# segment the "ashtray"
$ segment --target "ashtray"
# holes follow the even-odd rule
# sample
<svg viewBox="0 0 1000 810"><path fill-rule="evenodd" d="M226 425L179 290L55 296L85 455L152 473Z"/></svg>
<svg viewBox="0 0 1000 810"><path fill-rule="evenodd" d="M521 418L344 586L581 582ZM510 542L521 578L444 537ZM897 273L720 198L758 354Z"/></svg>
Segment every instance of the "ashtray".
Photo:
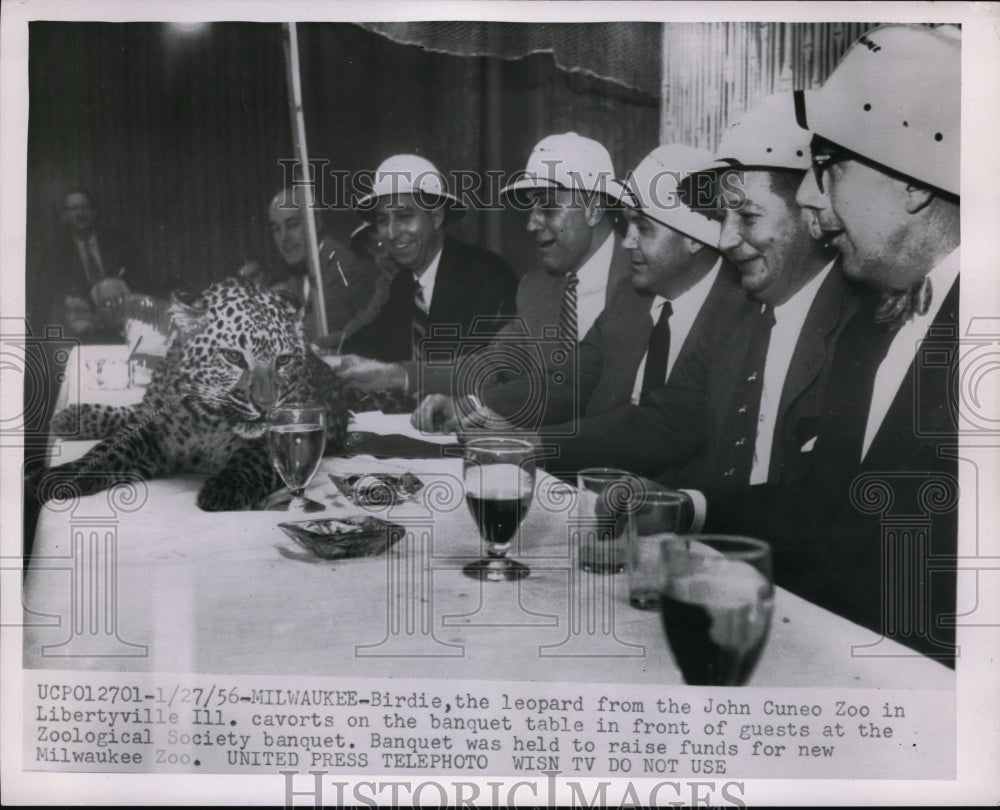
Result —
<svg viewBox="0 0 1000 810"><path fill-rule="evenodd" d="M394 545L404 536L404 527L367 515L357 515L339 518L326 518L278 523L279 527L291 538L315 555L324 559L333 559L379 555Z"/></svg>
<svg viewBox="0 0 1000 810"><path fill-rule="evenodd" d="M352 474L344 476L328 475L343 496L356 505L378 507L388 507L410 498L424 486L422 481L410 472L401 475L378 473Z"/></svg>

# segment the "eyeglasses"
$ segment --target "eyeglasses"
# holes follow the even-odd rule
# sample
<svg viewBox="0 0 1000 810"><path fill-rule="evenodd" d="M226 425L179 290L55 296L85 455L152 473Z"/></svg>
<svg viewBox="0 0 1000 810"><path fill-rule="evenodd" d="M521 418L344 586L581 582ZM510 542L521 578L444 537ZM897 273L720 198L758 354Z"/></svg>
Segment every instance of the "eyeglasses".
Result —
<svg viewBox="0 0 1000 810"><path fill-rule="evenodd" d="M853 153L846 151L837 151L833 152L817 154L815 152L811 157L811 164L818 189L821 193L825 193L823 178L823 174L833 165L837 163L856 158Z"/></svg>

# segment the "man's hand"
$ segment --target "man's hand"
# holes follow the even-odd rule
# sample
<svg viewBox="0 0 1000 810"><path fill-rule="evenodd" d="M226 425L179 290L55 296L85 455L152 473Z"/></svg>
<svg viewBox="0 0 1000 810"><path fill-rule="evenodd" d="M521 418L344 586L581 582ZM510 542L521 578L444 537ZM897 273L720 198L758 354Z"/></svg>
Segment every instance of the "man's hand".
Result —
<svg viewBox="0 0 1000 810"><path fill-rule="evenodd" d="M425 432L450 433L454 432L469 436L486 433L505 432L513 429L513 425L498 414L473 398L467 397L458 400L442 395L436 394L425 397L411 417L411 424L416 428Z"/></svg>
<svg viewBox="0 0 1000 810"><path fill-rule="evenodd" d="M411 423L414 428L425 433L450 433L455 432L458 425L453 398L439 394L432 394L425 397L411 415Z"/></svg>
<svg viewBox="0 0 1000 810"><path fill-rule="evenodd" d="M345 383L367 392L386 390L405 393L407 388L407 375L402 365L397 363L387 363L355 355L324 355L320 353L321 358L338 374Z"/></svg>

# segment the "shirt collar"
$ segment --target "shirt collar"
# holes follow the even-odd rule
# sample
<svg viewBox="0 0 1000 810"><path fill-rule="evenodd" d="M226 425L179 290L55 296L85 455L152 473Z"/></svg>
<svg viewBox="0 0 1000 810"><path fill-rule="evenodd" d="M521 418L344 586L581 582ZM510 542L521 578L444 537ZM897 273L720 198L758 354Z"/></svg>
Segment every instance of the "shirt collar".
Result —
<svg viewBox="0 0 1000 810"><path fill-rule="evenodd" d="M417 282L425 293L433 290L439 264L443 251L443 244L426 269L419 277L415 277Z"/></svg>
<svg viewBox="0 0 1000 810"><path fill-rule="evenodd" d="M614 235L612 232L598 249L579 269L576 274L578 281L578 291L583 292L591 292L606 287L614 248Z"/></svg>
<svg viewBox="0 0 1000 810"><path fill-rule="evenodd" d="M789 299L780 305L773 307L776 322L786 319L795 318L804 319L820 287L835 263L836 258L826 265L808 282Z"/></svg>
<svg viewBox="0 0 1000 810"><path fill-rule="evenodd" d="M934 302L926 315L930 315L932 309L935 316L940 307L940 303L949 292L960 272L960 246L957 247L932 269L927 275L931 282L934 293Z"/></svg>

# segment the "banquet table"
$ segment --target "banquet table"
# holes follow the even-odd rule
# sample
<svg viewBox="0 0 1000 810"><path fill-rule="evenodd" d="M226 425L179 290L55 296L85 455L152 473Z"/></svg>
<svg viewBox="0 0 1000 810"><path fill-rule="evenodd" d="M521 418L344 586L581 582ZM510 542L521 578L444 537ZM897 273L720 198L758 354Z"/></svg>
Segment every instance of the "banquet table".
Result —
<svg viewBox="0 0 1000 810"><path fill-rule="evenodd" d="M24 589L24 664L30 668L270 675L275 674L678 684L683 682L666 645L658 613L629 606L626 575L592 575L579 568L569 512L575 489L539 470L534 500L509 554L531 567L530 576L518 582L480 582L463 574L461 565L482 554L480 538L465 503L457 447L439 438L424 458L327 457L307 494L326 505L325 517L368 513L403 526L406 534L392 549L377 556L335 560L317 559L285 535L277 524L290 518L280 511L204 513L194 503L203 477L172 477L49 505L41 514ZM954 688L954 672L778 587L771 633L751 686ZM412 471L425 485L413 498L387 507L359 508L343 498L327 474ZM362 415L354 424L368 430L380 424L384 433L406 433L405 418Z"/></svg>

